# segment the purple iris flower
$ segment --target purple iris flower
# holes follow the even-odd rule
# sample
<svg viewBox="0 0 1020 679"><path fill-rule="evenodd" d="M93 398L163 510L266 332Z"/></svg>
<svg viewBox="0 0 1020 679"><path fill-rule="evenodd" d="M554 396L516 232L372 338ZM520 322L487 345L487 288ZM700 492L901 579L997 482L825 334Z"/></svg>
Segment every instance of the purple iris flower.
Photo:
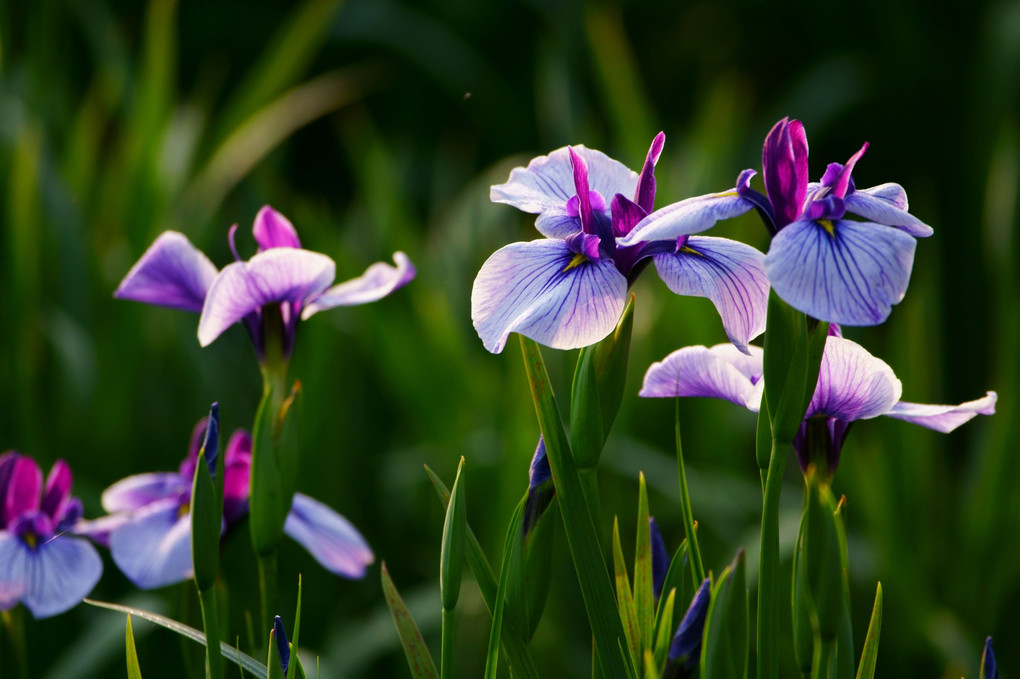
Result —
<svg viewBox="0 0 1020 679"><path fill-rule="evenodd" d="M477 275L472 292L472 321L487 350L499 354L511 332L517 332L552 348L571 349L591 345L608 335L615 327L624 308L628 288L652 258L662 281L676 294L710 298L718 311L728 338L740 348L764 330L768 286L762 253L747 245L721 238L672 236L657 239L628 237L635 225L668 209L653 212L656 183L653 171L665 143L662 132L654 138L639 175L602 153L582 146L561 148L513 170L507 183L491 187L490 199L538 215L535 226L546 238L504 246L488 258Z"/></svg>
<svg viewBox="0 0 1020 679"><path fill-rule="evenodd" d="M768 279L778 295L790 305L814 318L854 326L881 324L905 294L912 267L917 238L931 236L932 229L909 213L906 193L899 184L889 183L858 191L851 172L868 147L867 143L844 164L830 164L819 183L808 182L808 142L801 122L784 118L773 127L765 141L762 160L766 196L749 187L754 170L743 170L734 190L684 200L642 220L622 243L686 235L702 231L721 221L757 208L773 237L764 263ZM845 220L846 213L854 214L866 221Z"/></svg>
<svg viewBox="0 0 1020 679"><path fill-rule="evenodd" d="M525 536L533 529L551 502L555 494L555 487L553 483L551 469L548 459L544 442L544 438L540 436L529 470L529 484L523 522L523 532Z"/></svg>
<svg viewBox="0 0 1020 679"><path fill-rule="evenodd" d="M668 652L666 669L664 673L664 679L685 679L692 675L699 662L703 635L709 604L711 600L710 581L707 577L699 587L676 631Z"/></svg>
<svg viewBox="0 0 1020 679"><path fill-rule="evenodd" d="M207 346L235 322L243 321L262 360L268 333L281 333L283 357L290 357L298 320L307 318L324 309L363 304L381 299L414 278L416 270L403 252L393 253L396 267L380 262L369 267L362 276L330 287L335 277L335 262L326 255L302 249L295 229L288 219L267 205L261 209L254 220L253 233L259 251L247 261L242 261L234 243L236 225L231 229L229 239L236 261L218 271L206 255L194 247L184 234L173 231L163 232L128 273L114 294L118 298L200 313L198 336L201 346Z"/></svg>
<svg viewBox="0 0 1020 679"><path fill-rule="evenodd" d="M273 628L280 665L284 676L286 676L288 672L291 656L290 644L288 639L280 616L276 614Z"/></svg>
<svg viewBox="0 0 1020 679"><path fill-rule="evenodd" d="M994 414L997 395L991 390L982 398L956 405L936 405L918 404L900 400L902 385L889 366L856 343L839 336L839 327L833 324L823 352L817 385L794 444L803 470L812 462L825 464L830 475L835 471L846 435L853 422L885 415L917 424L946 434L978 414ZM763 388L762 351L754 346L750 357L740 354L730 345L717 345L713 347L692 346L679 349L648 369L639 395L645 397L668 397L691 396L723 398L754 411L759 410Z"/></svg>
<svg viewBox="0 0 1020 679"><path fill-rule="evenodd" d="M190 534L191 526L189 506L192 482L201 444L204 439L207 419L203 418L193 430L189 453L176 472L138 474L124 479L107 488L102 495L102 505L110 515L91 522L87 529L90 537L109 547L114 561L133 583L143 589L156 588L185 580L191 576L192 566ZM297 492L283 530L303 546L325 568L335 574L349 578L361 578L374 559L372 551L355 527L325 504ZM251 437L245 430L238 430L231 436L224 453L223 528L228 531L247 514L251 460Z"/></svg>
<svg viewBox="0 0 1020 679"><path fill-rule="evenodd" d="M25 604L35 618L44 618L61 613L73 607L89 594L102 574L102 561L95 549L88 541L77 536L82 507L81 499L71 496L72 476L69 466L62 460L57 461L44 481L40 468L33 459L14 451L9 451L0 456L0 583L0 610L8 610L20 602Z"/></svg>

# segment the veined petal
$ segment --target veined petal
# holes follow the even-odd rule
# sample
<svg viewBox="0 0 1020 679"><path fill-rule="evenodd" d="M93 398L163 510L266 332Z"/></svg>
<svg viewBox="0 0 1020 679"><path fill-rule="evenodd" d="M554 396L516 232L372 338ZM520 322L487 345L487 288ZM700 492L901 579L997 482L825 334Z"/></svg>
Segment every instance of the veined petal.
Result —
<svg viewBox="0 0 1020 679"><path fill-rule="evenodd" d="M560 239L565 239L581 230L581 224L579 216L570 214L565 207L551 207L539 215L536 220L535 225L538 231L547 238Z"/></svg>
<svg viewBox="0 0 1020 679"><path fill-rule="evenodd" d="M101 500L102 507L109 513L128 512L136 510L161 500L178 498L182 494L190 490L190 481L179 474L170 472L160 472L158 473L146 473L129 476L113 484L102 493Z"/></svg>
<svg viewBox="0 0 1020 679"><path fill-rule="evenodd" d="M207 256L192 245L185 235L174 231L167 231L160 235L127 274L115 292L114 297L193 312L201 312L207 292L217 275L217 270Z"/></svg>
<svg viewBox="0 0 1020 679"><path fill-rule="evenodd" d="M908 285L916 246L915 239L900 229L867 222L839 220L834 222L797 221L780 230L773 239L765 260L765 268L775 292L791 306L817 319L852 326L878 325L887 318L893 305L901 301Z"/></svg>
<svg viewBox="0 0 1020 679"><path fill-rule="evenodd" d="M269 249L279 247L302 248L296 230L288 219L269 205L265 205L258 211L253 224L253 235L259 247L260 252Z"/></svg>
<svg viewBox="0 0 1020 679"><path fill-rule="evenodd" d="M873 356L857 343L840 337L828 336L826 342L819 371L818 381L806 414L805 419L815 415L822 415L846 422L872 418L887 413L900 398L903 386L888 364Z"/></svg>
<svg viewBox="0 0 1020 679"><path fill-rule="evenodd" d="M373 263L360 277L335 285L313 299L303 310L301 319L306 319L319 311L333 307L358 305L376 301L388 295L412 280L416 274L415 268L405 253L399 251L394 254L395 267L383 262Z"/></svg>
<svg viewBox="0 0 1020 679"><path fill-rule="evenodd" d="M747 351L748 342L765 330L769 285L764 266L764 255L753 247L728 239L712 237L691 237L675 254L662 254L654 256L655 265L660 277L675 294L705 297L711 300L719 313L726 333L733 344L742 351Z"/></svg>
<svg viewBox="0 0 1020 679"><path fill-rule="evenodd" d="M957 405L939 405L919 404L901 401L896 403L885 415L910 422L944 433L948 433L979 414L986 415L994 415L997 398L996 392L990 390L984 397Z"/></svg>
<svg viewBox="0 0 1020 679"><path fill-rule="evenodd" d="M109 539L111 554L115 563L130 580L141 589L152 589L182 581L191 576L192 568L190 533L190 512L180 512L181 504L174 500L163 500L138 511L127 523L112 531Z"/></svg>
<svg viewBox="0 0 1020 679"><path fill-rule="evenodd" d="M845 205L847 210L871 222L900 228L913 237L927 237L933 234L932 228L907 212L908 206L906 194L900 185L893 183L886 183L869 189L857 190L846 196Z"/></svg>
<svg viewBox="0 0 1020 679"><path fill-rule="evenodd" d="M606 257L594 263L572 252L562 240L537 240L508 245L495 252L483 265L474 282L472 293L472 318L474 326L487 349L495 354L501 352L510 333L518 332L544 345L558 349L573 349L593 344L608 335L614 328L624 308L627 281Z"/></svg>
<svg viewBox="0 0 1020 679"><path fill-rule="evenodd" d="M700 345L681 348L673 352L660 362L653 363L646 372L639 397L708 397L724 399L752 410L758 410L761 392L755 386L756 381L747 375L750 362L756 361L760 371L763 353L761 348L750 346L751 357L740 355L732 345L717 345L710 349Z"/></svg>
<svg viewBox="0 0 1020 679"><path fill-rule="evenodd" d="M20 591L17 596L29 609L35 618L44 618L61 613L80 603L81 599L89 594L99 580L102 570L102 561L94 547L86 540L58 535L31 548L14 535L5 532L0 535L0 608L6 609L13 605L11 596Z"/></svg>
<svg viewBox="0 0 1020 679"><path fill-rule="evenodd" d="M11 468L6 498L3 498L3 527L9 527L12 521L16 519L23 513L37 511L40 506L40 498L43 485L43 476L38 464L30 457L23 455L19 455Z"/></svg>
<svg viewBox="0 0 1020 679"><path fill-rule="evenodd" d="M299 303L325 290L335 278L335 265L332 259L323 254L300 249L286 248L273 248L255 255L247 262L235 262L224 268L216 278L207 294L199 325L198 336L201 345L206 346L216 339L223 331L249 314L270 303L286 301Z"/></svg>
<svg viewBox="0 0 1020 679"><path fill-rule="evenodd" d="M366 567L374 561L374 555L362 536L349 521L326 505L306 495L296 493L284 526L285 533L298 542L325 568L334 574L353 579L364 577Z"/></svg>
<svg viewBox="0 0 1020 679"><path fill-rule="evenodd" d="M718 221L737 217L749 211L754 207L751 202L739 196L734 188L728 191L689 198L662 208L653 212L637 223L631 231L616 243L621 247L626 247L637 243L671 239L704 231L715 225Z"/></svg>

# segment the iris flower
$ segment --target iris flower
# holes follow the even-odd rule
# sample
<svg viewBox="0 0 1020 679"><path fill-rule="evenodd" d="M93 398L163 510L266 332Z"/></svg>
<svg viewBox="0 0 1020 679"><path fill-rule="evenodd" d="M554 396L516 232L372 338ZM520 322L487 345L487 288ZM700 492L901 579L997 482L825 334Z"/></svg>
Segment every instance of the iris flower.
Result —
<svg viewBox="0 0 1020 679"><path fill-rule="evenodd" d="M664 679L685 679L693 674L699 663L703 636L709 604L711 600L710 581L707 577L700 585L676 631L668 652Z"/></svg>
<svg viewBox="0 0 1020 679"><path fill-rule="evenodd" d="M298 319L306 319L324 309L368 303L385 297L414 278L415 269L405 254L399 251L394 254L395 267L381 262L369 267L362 276L331 287L335 274L335 263L329 256L303 249L295 229L288 219L267 205L259 211L254 221L253 234L259 251L247 261L241 260L234 242L236 226L231 229L229 239L236 261L220 270L180 232L170 231L162 233L128 273L114 294L118 298L200 313L198 336L201 346L207 346L235 322L244 322L261 361L264 356L268 333L281 333L283 357L290 357Z"/></svg>
<svg viewBox="0 0 1020 679"><path fill-rule="evenodd" d="M808 144L802 123L784 118L773 127L765 141L762 160L766 196L749 187L754 170L743 170L734 190L688 199L646 217L623 241L624 246L642 240L684 236L705 230L720 221L757 208L773 237L764 263L768 279L778 295L791 306L817 319L854 326L868 326L882 323L905 294L911 272L917 238L931 236L932 229L909 213L906 192L894 182L858 191L851 174L868 147L867 142L844 164L829 164L819 183L808 182ZM848 212L866 221L846 220Z"/></svg>
<svg viewBox="0 0 1020 679"><path fill-rule="evenodd" d="M109 547L115 563L135 585L143 589L155 588L186 580L192 573L189 506L193 476L208 419L204 418L196 426L192 435L189 453L176 472L144 473L128 477L107 488L102 495L102 506L110 515L91 522L88 531L93 539ZM303 546L325 568L335 574L349 578L363 578L367 566L374 561L374 554L356 528L346 519L321 502L297 492L283 530ZM224 455L223 521L225 531L237 524L248 512L249 481L251 461L251 436L239 429L230 437Z"/></svg>
<svg viewBox="0 0 1020 679"><path fill-rule="evenodd" d="M79 498L71 496L72 474L67 464L60 459L55 463L44 483L42 472L34 459L9 450L0 457L0 597L0 610L8 610L20 602L25 604L35 618L44 618L67 611L89 594L102 574L102 561L94 547L76 534L82 514L82 504Z"/></svg>
<svg viewBox="0 0 1020 679"><path fill-rule="evenodd" d="M841 337L839 327L833 323L823 352L817 384L794 445L802 470L812 463L824 463L830 475L835 472L845 438L853 422L884 415L914 423L946 434L979 414L990 415L995 411L996 393L990 390L984 397L957 405L933 405L913 403L901 400L902 384L885 362L873 356L857 343ZM710 347L692 346L679 349L648 369L639 395L645 397L668 397L691 396L723 398L754 411L759 410L763 388L762 350L753 346L750 357L737 353L730 344Z"/></svg>
<svg viewBox="0 0 1020 679"><path fill-rule="evenodd" d="M651 258L661 279L676 294L708 297L718 310L728 337L739 348L763 331L768 287L761 253L747 245L721 238L674 236L652 239L627 238L635 225L671 208L654 211L655 183L654 169L665 142L662 132L654 138L639 175L602 153L582 146L561 148L513 170L507 183L491 187L490 199L537 215L536 228L546 238L503 246L488 258L477 275L472 292L472 321L485 347L494 354L502 351L510 332L517 332L554 349L571 349L590 345L607 336L615 327L624 308L628 289Z"/></svg>

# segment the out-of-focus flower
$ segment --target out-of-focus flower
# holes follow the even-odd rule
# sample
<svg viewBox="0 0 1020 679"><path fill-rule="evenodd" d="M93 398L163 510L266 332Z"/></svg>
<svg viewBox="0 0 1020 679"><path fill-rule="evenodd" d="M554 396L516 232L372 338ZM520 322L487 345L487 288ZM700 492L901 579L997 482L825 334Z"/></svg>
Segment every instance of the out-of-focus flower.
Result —
<svg viewBox="0 0 1020 679"><path fill-rule="evenodd" d="M82 502L71 495L72 473L63 459L56 462L44 482L41 470L33 459L11 450L0 457L0 585L0 610L8 610L19 602L24 603L35 618L44 618L67 611L89 594L102 574L102 561L94 547L76 534L82 514Z"/></svg>
<svg viewBox="0 0 1020 679"><path fill-rule="evenodd" d="M540 436L529 470L529 484L523 522L523 532L525 536L533 529L551 502L555 494L550 465L547 456L544 439Z"/></svg>
<svg viewBox="0 0 1020 679"><path fill-rule="evenodd" d="M283 675L286 676L290 665L291 653L290 644L283 625L281 617L275 615L273 630L279 659Z"/></svg>
<svg viewBox="0 0 1020 679"><path fill-rule="evenodd" d="M699 662L705 623L711 598L710 581L707 577L699 587L676 631L668 652L666 668L664 674L664 679L685 679L692 675Z"/></svg>
<svg viewBox="0 0 1020 679"><path fill-rule="evenodd" d="M982 655L980 675L980 679L999 679L999 673L991 636L987 636Z"/></svg>
<svg viewBox="0 0 1020 679"><path fill-rule="evenodd" d="M235 322L244 321L260 359L264 358L267 341L279 341L284 358L291 354L298 321L328 308L363 304L381 299L414 278L415 269L405 254L399 251L394 254L395 267L381 262L369 267L362 276L330 287L335 277L335 262L326 255L302 249L295 228L285 217L267 205L260 210L254 221L253 234L259 251L247 261L241 260L234 242L236 225L231 229L229 239L236 261L218 271L206 255L194 247L183 233L172 231L162 233L128 273L113 295L118 298L201 313L198 334L200 345L207 346Z"/></svg>

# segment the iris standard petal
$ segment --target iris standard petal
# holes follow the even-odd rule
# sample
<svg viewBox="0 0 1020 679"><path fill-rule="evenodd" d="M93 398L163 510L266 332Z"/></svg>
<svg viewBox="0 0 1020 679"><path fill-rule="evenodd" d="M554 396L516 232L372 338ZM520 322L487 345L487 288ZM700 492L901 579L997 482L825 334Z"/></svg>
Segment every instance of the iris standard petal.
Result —
<svg viewBox="0 0 1020 679"><path fill-rule="evenodd" d="M617 241L618 246L625 247L643 242L671 239L704 231L712 227L719 221L736 217L746 213L754 207L751 202L739 196L735 189L728 191L689 198L654 211L639 222L634 227L627 235Z"/></svg>
<svg viewBox="0 0 1020 679"><path fill-rule="evenodd" d="M731 360L738 354L731 345L718 345L710 349L701 345L682 348L673 352L660 362L653 363L646 372L639 397L708 397L724 399L753 410L758 409L756 382L746 375ZM758 347L750 346L751 360L762 361L762 350ZM729 346L731 351L719 351L722 346Z"/></svg>
<svg viewBox="0 0 1020 679"><path fill-rule="evenodd" d="M913 237L927 237L933 234L932 228L907 212L908 205L905 191L898 184L889 183L867 189L854 191L844 198L846 210L871 222L900 228Z"/></svg>
<svg viewBox="0 0 1020 679"><path fill-rule="evenodd" d="M127 274L115 292L114 297L193 312L201 312L206 295L217 274L217 270L207 256L192 245L185 235L174 231L167 231L160 235Z"/></svg>
<svg viewBox="0 0 1020 679"><path fill-rule="evenodd" d="M944 433L948 433L979 414L986 415L994 415L997 398L996 392L990 390L984 397L957 405L939 405L919 404L901 401L896 403L885 415L910 422Z"/></svg>
<svg viewBox="0 0 1020 679"><path fill-rule="evenodd" d="M712 237L690 237L678 252L653 256L655 265L659 275L672 292L681 295L705 297L711 300L720 315L727 337L742 351L747 351L748 342L762 333L765 328L769 285L764 266L764 255L753 247L728 239Z"/></svg>
<svg viewBox="0 0 1020 679"><path fill-rule="evenodd" d="M40 510L50 516L55 522L59 522L62 517L66 506L69 500L72 483L72 474L66 462L62 460L56 460L47 477L40 506Z"/></svg>
<svg viewBox="0 0 1020 679"><path fill-rule="evenodd" d="M43 475L38 465L31 457L19 455L11 467L6 496L2 509L3 527L9 527L14 520L24 513L37 511L40 506L40 498L43 485Z"/></svg>
<svg viewBox="0 0 1020 679"><path fill-rule="evenodd" d="M817 319L852 326L878 325L887 318L893 305L901 301L908 285L916 246L915 239L900 229L872 223L847 221L820 222L802 220L788 225L773 238L765 260L765 268L772 286L781 298L795 308Z"/></svg>
<svg viewBox="0 0 1020 679"><path fill-rule="evenodd" d="M201 346L207 346L229 327L249 314L270 303L286 301L299 304L325 290L335 278L335 265L332 259L323 254L295 248L274 248L257 254L247 262L235 262L224 268L211 285L204 304L198 330L198 338Z"/></svg>
<svg viewBox="0 0 1020 679"><path fill-rule="evenodd" d="M176 499L182 494L190 491L190 481L179 474L170 472L146 473L130 476L113 484L102 493L101 504L105 511L112 513L133 511L158 501L168 499Z"/></svg>
<svg viewBox="0 0 1020 679"><path fill-rule="evenodd" d="M130 580L141 589L152 589L182 581L191 576L192 568L190 533L190 513L181 511L181 504L174 500L163 500L138 511L128 522L111 532L109 539L111 554L115 563Z"/></svg>
<svg viewBox="0 0 1020 679"><path fill-rule="evenodd" d="M284 526L285 533L302 545L323 567L335 574L349 578L360 578L364 576L367 566L374 561L374 555L362 536L348 520L323 503L297 492Z"/></svg>
<svg viewBox="0 0 1020 679"><path fill-rule="evenodd" d="M610 259L603 258L596 262L589 261L571 251L562 240L537 240L507 245L491 255L483 265L474 282L472 293L472 321L485 347L493 353L501 352L510 333L517 332L547 346L558 349L574 349L592 344L604 338L614 329L624 308L627 283Z"/></svg>
<svg viewBox="0 0 1020 679"><path fill-rule="evenodd" d="M18 538L5 533L0 540L0 581L14 583L16 588L21 588L20 599L32 613L35 618L44 618L61 613L80 603L81 599L89 594L100 578L102 571L102 561L94 547L86 540L58 535L40 543L36 548L31 548ZM0 608L5 598L4 586L0 584Z"/></svg>
<svg viewBox="0 0 1020 679"><path fill-rule="evenodd" d="M803 125L799 120L790 120L784 117L770 131L763 146L762 160L763 176L767 194L777 220L779 228L797 219L803 207L806 196L808 180L808 145Z"/></svg>
<svg viewBox="0 0 1020 679"><path fill-rule="evenodd" d="M288 219L269 205L265 205L258 211L253 224L253 235L259 247L259 252L277 247L300 248L301 246L296 230Z"/></svg>
<svg viewBox="0 0 1020 679"><path fill-rule="evenodd" d="M899 399L902 392L902 385L888 364L873 356L857 343L840 337L829 336L826 340L819 371L818 382L804 419L817 415L822 415L846 422L872 418L888 412Z"/></svg>
<svg viewBox="0 0 1020 679"><path fill-rule="evenodd" d="M335 285L313 299L303 310L301 319L306 319L319 311L339 306L349 306L369 303L385 297L412 280L416 274L415 268L405 253L399 251L394 253L395 267L383 262L373 263L360 277Z"/></svg>

